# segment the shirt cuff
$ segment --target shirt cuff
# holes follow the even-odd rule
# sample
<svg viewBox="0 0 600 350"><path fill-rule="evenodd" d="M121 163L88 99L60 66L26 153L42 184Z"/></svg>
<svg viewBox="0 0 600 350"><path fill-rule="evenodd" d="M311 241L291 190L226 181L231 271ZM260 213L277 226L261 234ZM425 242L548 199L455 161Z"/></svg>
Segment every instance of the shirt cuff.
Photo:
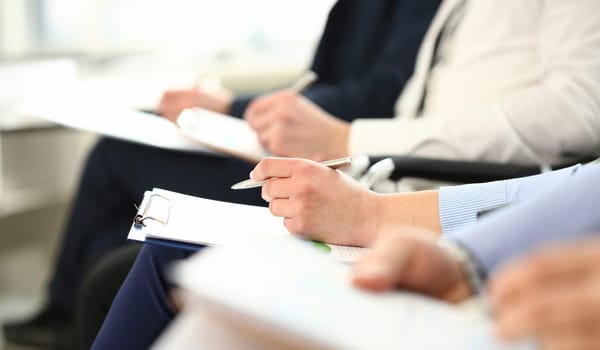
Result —
<svg viewBox="0 0 600 350"><path fill-rule="evenodd" d="M536 193L553 185L562 179L567 178L574 174L580 169L580 164L564 169L527 177L487 183L445 187L439 189L439 203L440 217L443 233L449 236L467 226L476 222L480 213L505 206L525 199Z"/></svg>
<svg viewBox="0 0 600 350"><path fill-rule="evenodd" d="M496 181L491 183L441 187L439 191L439 204L440 218L442 229L444 235L450 236L461 229L477 221L477 217L480 212L503 206L507 204L506 190L505 181Z"/></svg>
<svg viewBox="0 0 600 350"><path fill-rule="evenodd" d="M242 118L244 113L246 109L250 103L256 96L246 96L242 97L238 97L232 101L229 113L230 115L238 118Z"/></svg>

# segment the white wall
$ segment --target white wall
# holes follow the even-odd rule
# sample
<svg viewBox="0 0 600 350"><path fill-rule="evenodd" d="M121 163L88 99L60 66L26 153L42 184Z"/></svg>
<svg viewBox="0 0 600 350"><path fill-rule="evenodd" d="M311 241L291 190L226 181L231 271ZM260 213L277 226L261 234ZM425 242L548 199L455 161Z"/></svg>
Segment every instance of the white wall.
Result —
<svg viewBox="0 0 600 350"><path fill-rule="evenodd" d="M117 51L193 48L197 50L213 49L225 45L244 43L268 47L272 42L303 40L315 40L321 31L325 16L335 0L104 0L0 0L0 25L1 37L0 49L9 54L20 53L25 50L66 51L101 53ZM40 38L35 38L36 31L31 29L40 24L44 28ZM36 8L43 14L42 23L37 23Z"/></svg>

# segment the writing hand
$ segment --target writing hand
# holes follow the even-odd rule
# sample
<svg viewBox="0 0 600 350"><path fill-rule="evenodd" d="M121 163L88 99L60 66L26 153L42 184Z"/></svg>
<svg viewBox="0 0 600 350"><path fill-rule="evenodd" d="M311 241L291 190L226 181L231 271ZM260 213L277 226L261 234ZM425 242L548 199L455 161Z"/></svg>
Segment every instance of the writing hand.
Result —
<svg viewBox="0 0 600 350"><path fill-rule="evenodd" d="M434 234L428 235L420 229L411 229L411 227L399 227L395 230L382 233L373 245L372 250L366 253L354 263L353 284L361 288L373 291L385 291L399 288L421 293L443 300L451 302L457 302L467 299L471 294L469 285L466 279L460 263L436 243Z"/></svg>
<svg viewBox="0 0 600 350"><path fill-rule="evenodd" d="M527 336L535 336L543 349L591 349L600 348L600 240L595 240L545 248L508 265L496 274L489 285L490 297L494 311L497 317L497 333L502 338L512 340Z"/></svg>
<svg viewBox="0 0 600 350"><path fill-rule="evenodd" d="M249 106L244 117L252 129L257 133L259 141L263 146L272 153L279 156L308 158L317 161L343 157L349 154L348 146L349 130L349 124L325 112L316 105L301 95L291 90L286 90L257 98Z"/></svg>
<svg viewBox="0 0 600 350"><path fill-rule="evenodd" d="M231 108L232 94L226 91L220 92L210 92L199 87L194 87L189 89L185 89L169 90L165 91L160 101L158 109L158 113L172 122L176 122L177 118L182 111L187 108L200 107L224 114L228 114Z"/></svg>
<svg viewBox="0 0 600 350"><path fill-rule="evenodd" d="M269 209L274 216L284 217L284 225L292 233L301 235L308 238L336 244L364 246L369 244L378 230L380 217L378 195L363 188L354 180L340 172L310 160L289 158L277 158L271 157L261 160L252 172L251 179L257 181L269 179L262 187L262 197L269 202Z"/></svg>

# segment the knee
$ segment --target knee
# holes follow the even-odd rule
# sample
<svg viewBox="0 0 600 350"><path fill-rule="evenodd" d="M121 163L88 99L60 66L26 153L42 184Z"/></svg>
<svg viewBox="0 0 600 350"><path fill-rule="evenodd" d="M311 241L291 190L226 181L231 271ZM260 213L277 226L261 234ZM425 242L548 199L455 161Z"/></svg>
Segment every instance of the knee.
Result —
<svg viewBox="0 0 600 350"><path fill-rule="evenodd" d="M151 244L145 244L140 251L136 263L150 264L157 267L163 268L168 266L172 263L186 258L193 254L195 251L184 249Z"/></svg>
<svg viewBox="0 0 600 350"><path fill-rule="evenodd" d="M147 278L151 279L165 286L169 286L171 285L168 274L170 267L176 262L185 259L194 253L194 251L183 249L150 244L145 244L141 249L134 265L134 269L139 269L146 270L146 274L150 274Z"/></svg>
<svg viewBox="0 0 600 350"><path fill-rule="evenodd" d="M125 148L127 143L113 138L101 137L91 150L88 157L88 164L95 164L96 162L106 160L109 155L122 153Z"/></svg>
<svg viewBox="0 0 600 350"><path fill-rule="evenodd" d="M113 250L106 254L93 265L86 274L81 291L81 299L84 305L94 305L108 309L110 306L114 297L128 273L136 258L139 249L138 245L131 244Z"/></svg>

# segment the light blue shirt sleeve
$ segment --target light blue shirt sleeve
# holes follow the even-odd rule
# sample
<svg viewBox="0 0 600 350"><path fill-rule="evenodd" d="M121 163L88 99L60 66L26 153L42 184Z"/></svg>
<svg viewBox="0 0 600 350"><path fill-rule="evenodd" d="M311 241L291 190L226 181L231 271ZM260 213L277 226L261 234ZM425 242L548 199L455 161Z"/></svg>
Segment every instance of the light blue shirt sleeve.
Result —
<svg viewBox="0 0 600 350"><path fill-rule="evenodd" d="M503 264L541 245L564 240L594 235L600 236L600 165L592 165L583 167L578 171L578 175L570 177L522 202L482 218L478 223L456 233L452 237L468 248L481 265L483 271L487 274L492 273Z"/></svg>
<svg viewBox="0 0 600 350"><path fill-rule="evenodd" d="M496 208L500 208L527 198L534 194L546 189L578 172L581 166L576 165L571 167L538 175L514 179L478 184L442 187L439 191L439 207L442 230L443 234L448 236L476 222L480 213Z"/></svg>

